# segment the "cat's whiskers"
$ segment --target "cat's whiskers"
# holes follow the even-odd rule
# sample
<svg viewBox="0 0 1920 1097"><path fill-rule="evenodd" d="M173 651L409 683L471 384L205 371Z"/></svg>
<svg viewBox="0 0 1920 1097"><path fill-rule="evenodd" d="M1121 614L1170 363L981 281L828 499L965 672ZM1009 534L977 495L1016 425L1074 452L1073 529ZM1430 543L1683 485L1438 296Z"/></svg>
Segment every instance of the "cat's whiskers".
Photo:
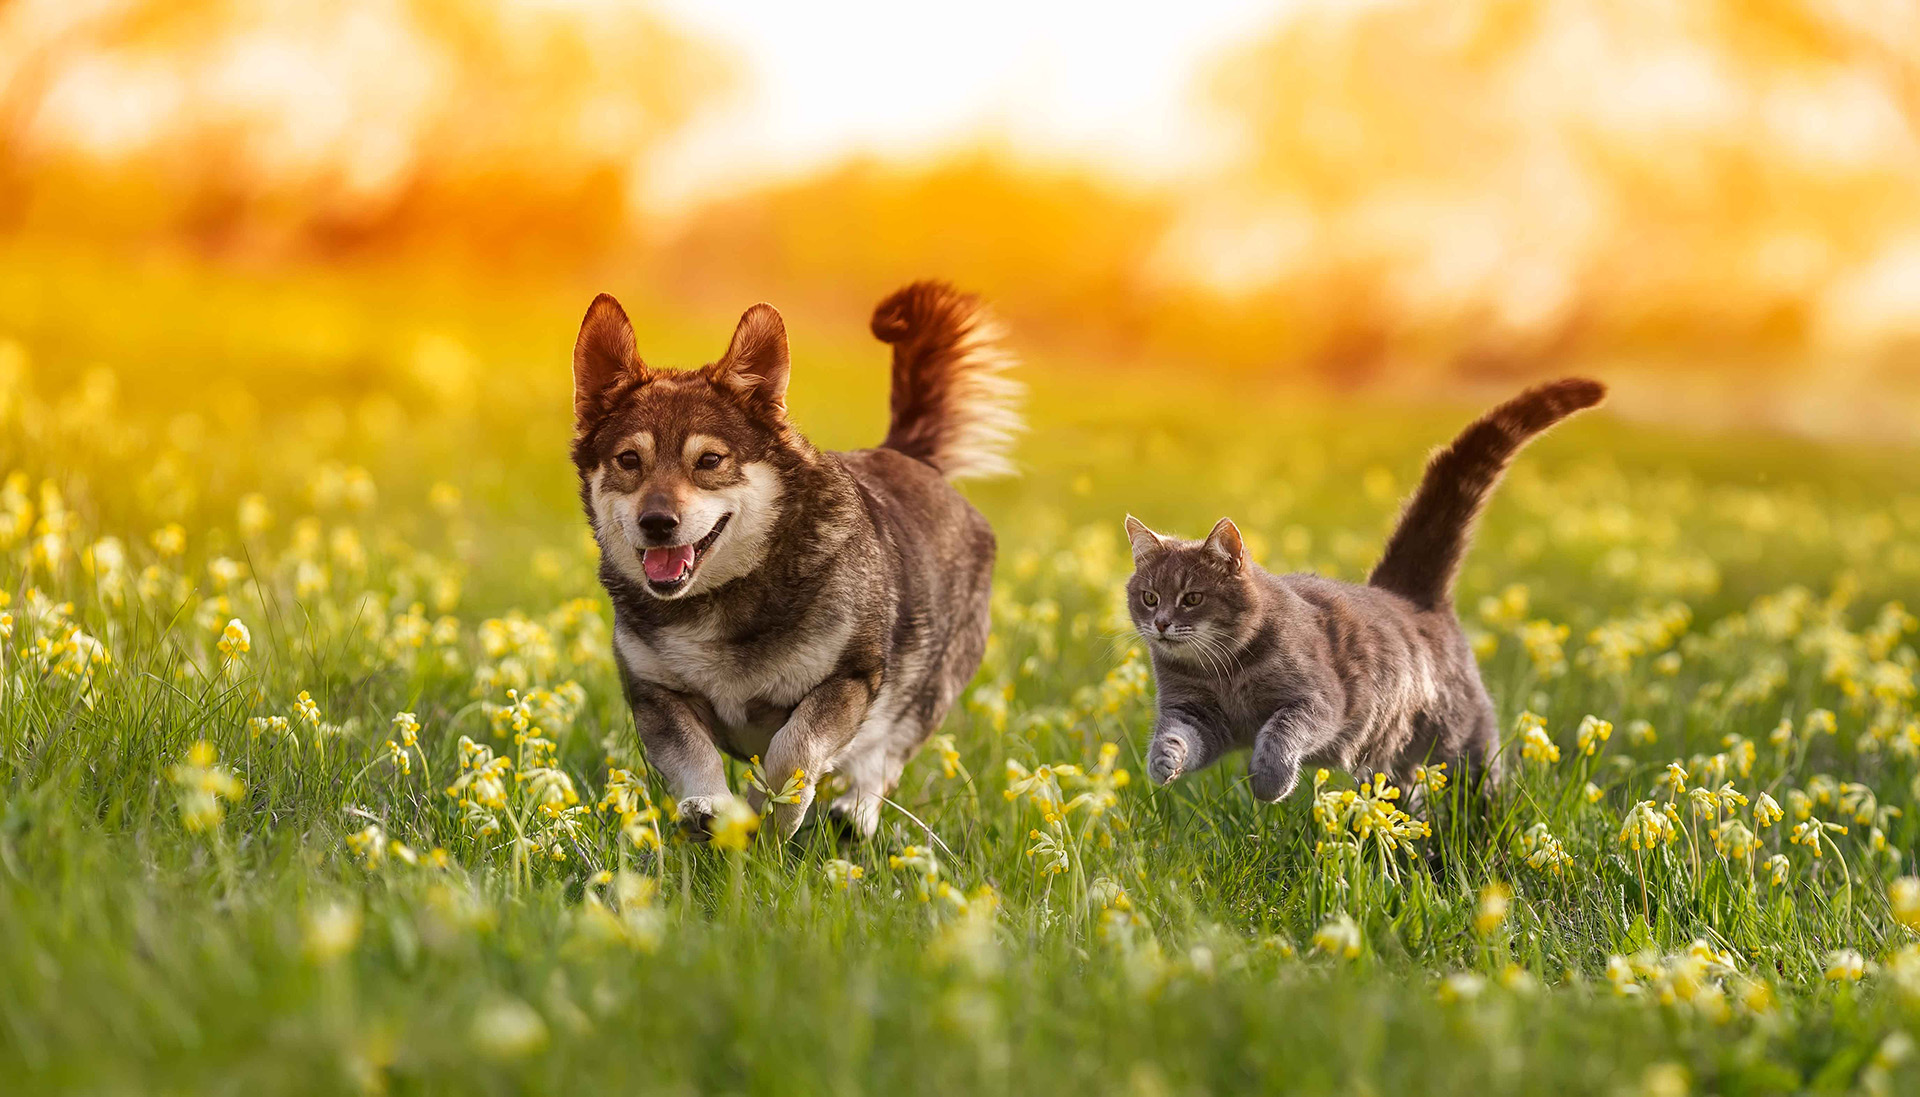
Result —
<svg viewBox="0 0 1920 1097"><path fill-rule="evenodd" d="M1237 655L1225 642L1216 637L1207 635L1195 630L1190 641L1196 645L1199 650L1209 653L1217 674L1223 680L1230 679L1239 673L1240 668Z"/></svg>

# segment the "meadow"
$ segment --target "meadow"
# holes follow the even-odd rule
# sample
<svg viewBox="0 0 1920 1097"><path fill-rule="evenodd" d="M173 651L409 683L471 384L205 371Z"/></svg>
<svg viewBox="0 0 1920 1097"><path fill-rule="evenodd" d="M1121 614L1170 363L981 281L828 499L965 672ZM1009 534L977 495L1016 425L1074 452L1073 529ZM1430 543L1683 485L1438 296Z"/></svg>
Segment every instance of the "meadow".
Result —
<svg viewBox="0 0 1920 1097"><path fill-rule="evenodd" d="M1363 578L1423 457L1481 408L1302 395L1265 382L1034 357L1022 477L968 488L1000 533L994 636L978 680L906 777L871 844L811 826L783 845L740 815L705 846L683 841L637 746L610 658L607 616L569 462L569 345L587 294L518 297L425 278L263 277L12 253L0 269L0 1069L8 1093L1022 1092L1633 1093L1910 1092L1920 1081L1920 882L1908 877L1920 826L1915 634L1920 596L1920 478L1909 451L1637 424L1604 411L1567 425L1523 455L1484 523L1458 597L1510 741L1507 784L1482 804L1434 769L1414 815L1402 790L1328 773L1278 807L1253 802L1238 758L1164 790L1141 777L1153 686L1117 595L1128 569L1122 514L1193 535L1230 513L1266 566ZM882 433L885 359L854 319L793 316L795 419L822 445L858 447ZM625 296L650 362L690 366L719 353L733 315L687 316Z"/></svg>

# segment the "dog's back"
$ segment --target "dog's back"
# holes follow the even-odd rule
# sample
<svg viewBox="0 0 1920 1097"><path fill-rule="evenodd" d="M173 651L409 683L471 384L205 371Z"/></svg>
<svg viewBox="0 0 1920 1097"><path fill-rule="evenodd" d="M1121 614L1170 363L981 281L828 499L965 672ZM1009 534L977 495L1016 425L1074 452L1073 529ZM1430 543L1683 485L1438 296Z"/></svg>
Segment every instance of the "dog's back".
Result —
<svg viewBox="0 0 1920 1097"><path fill-rule="evenodd" d="M891 605L884 648L884 681L859 731L835 768L852 782L852 789L832 805L863 833L870 833L878 818L879 798L860 794L874 788L892 789L907 762L933 733L979 666L988 639L991 578L997 545L987 520L929 465L888 447L835 454L853 476L874 526L875 542L870 549L880 558Z"/></svg>
<svg viewBox="0 0 1920 1097"><path fill-rule="evenodd" d="M1005 375L1013 360L999 343L999 328L977 299L940 282L919 282L899 290L877 306L871 324L875 336L893 347L890 428L880 448L835 455L855 478L892 574L893 613L887 645L885 684L839 768L854 787L832 805L865 834L877 823L879 800L860 790L895 786L904 765L933 732L977 669L988 639L991 574L997 546L987 520L946 481L1012 473L1009 448L1021 425L1017 407L1021 387Z"/></svg>

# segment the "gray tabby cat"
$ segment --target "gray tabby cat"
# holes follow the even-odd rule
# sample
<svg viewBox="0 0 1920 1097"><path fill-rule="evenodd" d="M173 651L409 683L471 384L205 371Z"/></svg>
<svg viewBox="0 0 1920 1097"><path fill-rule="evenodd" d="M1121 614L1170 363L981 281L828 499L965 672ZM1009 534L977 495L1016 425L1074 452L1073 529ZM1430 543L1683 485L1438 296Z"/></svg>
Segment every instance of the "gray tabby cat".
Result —
<svg viewBox="0 0 1920 1097"><path fill-rule="evenodd" d="M1136 570L1126 586L1132 622L1148 644L1158 688L1158 710L1148 755L1148 775L1160 785L1211 764L1232 750L1251 748L1250 784L1260 801L1278 801L1294 790L1303 765L1339 767L1357 775L1381 772L1408 788L1415 765L1448 761L1457 778L1498 780L1500 745L1495 713L1451 601L1451 588L1480 511L1511 459L1530 439L1569 415L1600 403L1606 388L1594 381L1568 378L1529 390L1478 419L1433 456L1366 586L1305 574L1273 575L1247 559L1238 529L1224 517L1202 542L1159 536L1131 515L1125 520Z"/></svg>

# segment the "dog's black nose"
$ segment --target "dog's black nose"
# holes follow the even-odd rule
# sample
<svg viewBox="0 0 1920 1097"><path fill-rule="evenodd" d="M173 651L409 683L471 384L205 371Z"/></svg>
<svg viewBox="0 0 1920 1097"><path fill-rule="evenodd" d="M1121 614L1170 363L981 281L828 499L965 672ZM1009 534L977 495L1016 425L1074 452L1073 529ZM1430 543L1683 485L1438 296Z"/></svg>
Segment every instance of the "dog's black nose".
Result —
<svg viewBox="0 0 1920 1097"><path fill-rule="evenodd" d="M676 516L666 511L648 511L640 515L638 523L644 533L653 538L664 538L670 536L679 524Z"/></svg>

